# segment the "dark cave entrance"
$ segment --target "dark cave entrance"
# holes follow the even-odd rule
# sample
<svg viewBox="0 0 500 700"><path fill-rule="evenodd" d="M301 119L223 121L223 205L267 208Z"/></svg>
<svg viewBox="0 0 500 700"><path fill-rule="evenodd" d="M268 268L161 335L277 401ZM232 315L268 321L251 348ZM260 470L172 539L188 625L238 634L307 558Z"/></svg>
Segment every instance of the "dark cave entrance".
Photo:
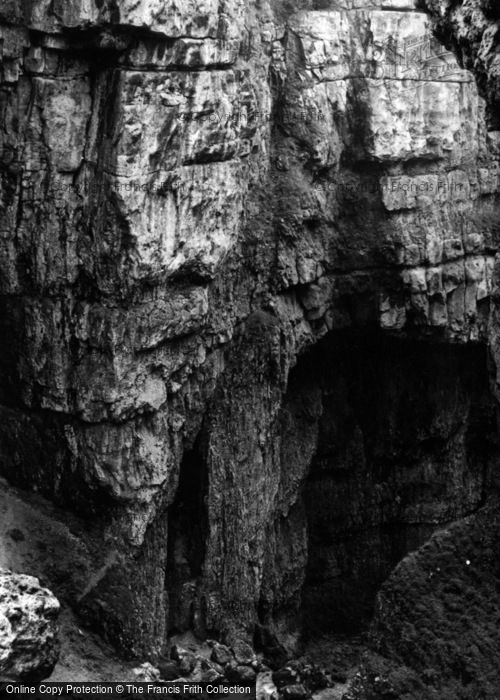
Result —
<svg viewBox="0 0 500 700"><path fill-rule="evenodd" d="M166 586L168 594L168 612L167 627L169 634L192 629L203 635L203 611L199 610L198 595L198 585L203 572L208 528L208 515L206 501L208 490L208 469L198 440L193 448L185 453L181 464L179 482L175 500L168 511L168 532Z"/></svg>
<svg viewBox="0 0 500 700"><path fill-rule="evenodd" d="M371 617L376 592L394 567L408 553L422 545L436 529L477 510L484 501L488 480L497 455L495 403L490 393L486 347L482 345L455 345L426 341L405 340L383 334L359 335L332 333L299 362L290 383L297 403L302 388L307 394L314 384L321 395L315 452L301 494L307 522L308 558L301 598L301 614L305 638L314 633L356 634L365 628Z"/></svg>

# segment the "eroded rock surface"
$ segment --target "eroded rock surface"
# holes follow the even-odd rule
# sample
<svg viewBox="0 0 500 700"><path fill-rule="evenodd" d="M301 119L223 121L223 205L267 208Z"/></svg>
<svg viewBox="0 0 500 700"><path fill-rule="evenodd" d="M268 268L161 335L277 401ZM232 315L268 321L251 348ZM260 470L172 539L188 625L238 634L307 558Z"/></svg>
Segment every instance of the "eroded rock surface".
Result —
<svg viewBox="0 0 500 700"><path fill-rule="evenodd" d="M58 660L59 652L58 628L57 621L60 608L59 602L49 590L42 588L35 577L4 572L0 574L0 673L3 679L36 681L48 677Z"/></svg>
<svg viewBox="0 0 500 700"><path fill-rule="evenodd" d="M461 0L455 3L448 0L422 0L421 4L433 18L436 30L441 38L453 48L464 67L474 72L479 85L491 108L491 118L497 129L500 125L498 113L500 109L500 59L498 34L500 15L498 4L492 0Z"/></svg>
<svg viewBox="0 0 500 700"><path fill-rule="evenodd" d="M298 614L304 595L316 608L325 591L331 610L342 608L346 590L359 580L359 548L373 546L373 581L383 580L397 560L422 543L436 527L476 510L490 489L497 452L487 351L496 336L495 257L498 245L498 137L488 127L474 79L432 35L429 20L409 2L218 2L50 3L39 0L1 6L0 325L5 342L0 351L0 459L3 477L23 489L37 491L69 512L67 530L55 527L64 542L78 541L80 568L64 587L64 597L124 650L144 655L161 651L168 633L191 629L203 635L260 640L279 654L294 647L303 624ZM360 388L351 394L369 347L374 347L372 375L386 378L371 386L381 418L375 434ZM417 340L424 360L413 377L413 358L403 350L406 339ZM343 367L343 379L332 370L308 376L311 360ZM353 352L344 346L347 335L361 339ZM373 602L374 591L367 591L361 616ZM424 387L414 408L406 397ZM405 535L396 543L393 532L402 522ZM398 357L396 379L386 359ZM349 528L358 532L356 546L349 545ZM314 576L326 559L326 576Z"/></svg>

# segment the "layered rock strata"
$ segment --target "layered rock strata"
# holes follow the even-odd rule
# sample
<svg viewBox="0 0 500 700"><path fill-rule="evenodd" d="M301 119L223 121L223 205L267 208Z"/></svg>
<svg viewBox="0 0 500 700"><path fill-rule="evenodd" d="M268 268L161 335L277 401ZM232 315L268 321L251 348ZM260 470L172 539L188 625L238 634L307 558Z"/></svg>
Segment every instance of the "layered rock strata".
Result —
<svg viewBox="0 0 500 700"><path fill-rule="evenodd" d="M495 621L497 616L498 500L493 487L485 493L487 505L472 516L454 523L435 534L428 543L402 560L379 590L371 630L371 651L365 658L343 697L347 700L384 697L418 698L497 697L500 677L496 662L498 655ZM499 62L498 33L500 16L495 3L481 0L462 0L458 2L424 0L420 4L431 16L435 33L457 56L460 64L474 73L480 93L487 101L487 120L492 138L491 145L494 152L498 138L499 112L498 70ZM494 292L488 337L493 375L492 389L496 397L498 390L498 354L496 296Z"/></svg>
<svg viewBox="0 0 500 700"><path fill-rule="evenodd" d="M488 127L474 80L432 36L427 18L409 2L244 3L239 1L50 3L40 0L1 8L1 317L3 344L0 352L1 470L7 480L64 508L40 505L63 542L77 542L79 569L61 586L67 599L125 650L146 655L162 650L168 633L192 628L199 634L251 639L254 632L268 645L292 647L302 626L297 613L304 598L313 610L320 599L337 611L352 580L360 582L359 552L372 545L375 580L382 580L400 557L423 542L437 526L472 512L483 503L498 458L486 350L495 335L495 258L498 242L498 138ZM366 353L373 357L373 375L387 378L368 386L381 421L362 405ZM405 339L419 340L420 361L406 350ZM374 596L367 590L362 609L351 612L362 619ZM397 543L390 531L401 524L404 535ZM425 386L415 406L407 399Z"/></svg>

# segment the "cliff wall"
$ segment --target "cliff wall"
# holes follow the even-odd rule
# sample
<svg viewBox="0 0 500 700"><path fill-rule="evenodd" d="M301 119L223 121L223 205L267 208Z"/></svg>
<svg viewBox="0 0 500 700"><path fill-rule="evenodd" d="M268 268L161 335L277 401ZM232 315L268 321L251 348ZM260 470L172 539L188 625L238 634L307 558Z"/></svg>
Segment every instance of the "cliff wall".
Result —
<svg viewBox="0 0 500 700"><path fill-rule="evenodd" d="M490 352L497 339L495 261L498 244L498 137L472 75L432 35L429 19L408 0L323 2L192 0L188 2L34 1L3 3L0 13L1 82L0 255L0 460L2 477L25 493L7 509L9 524L22 531L42 521L46 545L64 553L49 566L27 545L2 547L6 566L29 566L125 651L135 654L159 653L169 632L191 629L201 634L263 639L291 650L304 628L301 611L316 615L325 602L332 611L328 625L341 629L347 594L353 585L362 604L349 607L349 625L360 625L370 612L376 588L405 553L421 545L437 527L478 510L493 487L498 448L495 439L496 375ZM371 587L360 567L368 547Z"/></svg>

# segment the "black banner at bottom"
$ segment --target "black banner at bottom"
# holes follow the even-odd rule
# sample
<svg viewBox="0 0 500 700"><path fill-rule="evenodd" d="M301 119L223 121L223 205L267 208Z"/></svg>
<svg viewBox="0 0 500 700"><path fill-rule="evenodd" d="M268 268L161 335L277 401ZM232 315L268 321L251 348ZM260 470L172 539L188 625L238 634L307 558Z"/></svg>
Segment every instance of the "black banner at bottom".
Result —
<svg viewBox="0 0 500 700"><path fill-rule="evenodd" d="M43 682L34 684L26 683L4 682L0 683L0 698L44 700L51 698L75 698L79 700L94 698L98 700L139 700L143 698L176 698L180 700L196 699L201 700L220 700L227 698L232 698L242 700L256 700L256 689L255 684L242 685L226 682L201 683L173 681L175 682L153 683L139 681L125 682L76 682L72 683L64 682Z"/></svg>

